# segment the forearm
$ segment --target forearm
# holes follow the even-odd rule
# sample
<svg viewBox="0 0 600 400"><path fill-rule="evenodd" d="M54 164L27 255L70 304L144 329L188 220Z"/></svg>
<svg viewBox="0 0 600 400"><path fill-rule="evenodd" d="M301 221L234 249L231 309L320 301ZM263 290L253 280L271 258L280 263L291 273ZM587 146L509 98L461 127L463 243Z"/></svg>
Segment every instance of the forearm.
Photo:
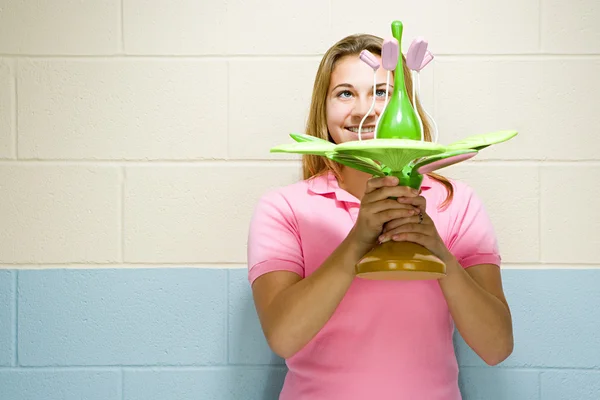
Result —
<svg viewBox="0 0 600 400"><path fill-rule="evenodd" d="M322 328L331 317L349 288L355 276L354 267L364 252L355 245L351 239L347 238L340 245L314 273L280 292L272 301L267 310L267 319L269 323L265 332L271 348L283 358L289 358L307 344Z"/></svg>
<svg viewBox="0 0 600 400"><path fill-rule="evenodd" d="M448 275L440 281L440 285L448 304L452 317L459 332L467 344L489 365L495 365L503 361L512 352L513 346L512 320L508 306L498 298L484 289L457 263L454 259L451 264L447 266Z"/></svg>

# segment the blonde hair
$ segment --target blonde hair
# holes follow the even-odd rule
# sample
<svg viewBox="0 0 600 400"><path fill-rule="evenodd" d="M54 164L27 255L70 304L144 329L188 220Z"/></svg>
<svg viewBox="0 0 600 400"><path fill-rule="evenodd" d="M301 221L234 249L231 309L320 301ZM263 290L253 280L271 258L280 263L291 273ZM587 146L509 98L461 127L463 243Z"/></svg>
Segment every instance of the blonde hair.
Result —
<svg viewBox="0 0 600 400"><path fill-rule="evenodd" d="M376 55L381 55L383 39L376 36L365 34L350 35L334 44L324 55L316 73L305 133L326 140L333 141L328 131L326 113L326 100L330 84L331 75L338 61L345 56L354 55L358 56L362 50L367 50ZM332 171L338 180L342 180L341 173L342 165L325 157L313 155L303 155L302 160L303 178L307 179ZM453 186L447 179L438 174L430 173L429 176L439 182L446 188L448 195L441 206L443 207L451 201L453 196ZM420 103L417 99L417 109L423 123L425 141L432 141L432 130L431 125L424 113ZM406 88L408 93L412 92L412 81L410 71L406 65L406 61L403 55L403 66Z"/></svg>

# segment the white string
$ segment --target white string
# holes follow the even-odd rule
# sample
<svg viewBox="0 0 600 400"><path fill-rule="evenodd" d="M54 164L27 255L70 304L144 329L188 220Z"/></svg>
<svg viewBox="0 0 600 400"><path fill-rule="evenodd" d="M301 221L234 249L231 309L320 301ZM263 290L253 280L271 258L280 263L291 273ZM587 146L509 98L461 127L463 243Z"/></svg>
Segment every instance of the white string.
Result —
<svg viewBox="0 0 600 400"><path fill-rule="evenodd" d="M433 125L434 134L434 138L432 139L433 143L437 143L439 138L438 128L437 125L434 120L424 107L422 107L422 109L429 121L431 121ZM416 73L417 79L416 77L417 96L420 100L420 71L417 71Z"/></svg>
<svg viewBox="0 0 600 400"><path fill-rule="evenodd" d="M362 139L361 134L362 126L364 122L368 116L373 110L375 105L376 99L376 71L374 71L373 78L373 101L369 110L365 116L362 119L360 123L358 131L358 136L360 142Z"/></svg>
<svg viewBox="0 0 600 400"><path fill-rule="evenodd" d="M412 88L412 102L414 110L419 123L421 136L421 141L424 141L424 129L422 120L418 111L417 104L417 94L420 90L419 86L419 72L413 70L411 71L413 83Z"/></svg>
<svg viewBox="0 0 600 400"><path fill-rule="evenodd" d="M388 103L389 93L389 87L390 77L391 71L389 70L387 71L386 82L386 89L385 87L386 93L384 105L384 106L378 118L377 119L376 124L374 130L374 138L377 139L378 125L382 115L384 113Z"/></svg>

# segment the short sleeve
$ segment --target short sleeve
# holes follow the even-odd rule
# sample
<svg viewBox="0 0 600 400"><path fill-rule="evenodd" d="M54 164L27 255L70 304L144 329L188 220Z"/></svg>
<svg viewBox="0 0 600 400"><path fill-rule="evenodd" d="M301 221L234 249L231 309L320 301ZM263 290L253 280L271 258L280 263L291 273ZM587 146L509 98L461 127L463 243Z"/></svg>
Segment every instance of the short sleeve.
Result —
<svg viewBox="0 0 600 400"><path fill-rule="evenodd" d="M452 205L454 217L454 221L452 229L452 239L450 242L449 249L457 259L464 269L475 265L484 264L493 264L499 266L501 265L501 258L499 251L498 243L494 228L484 205L473 189L464 184L459 185L455 185L455 193L456 203L453 199Z"/></svg>
<svg viewBox="0 0 600 400"><path fill-rule="evenodd" d="M291 206L282 193L275 190L262 196L256 206L250 223L247 247L248 277L251 284L260 276L266 273L279 270L294 272L304 278L304 264L300 237L297 222Z"/></svg>

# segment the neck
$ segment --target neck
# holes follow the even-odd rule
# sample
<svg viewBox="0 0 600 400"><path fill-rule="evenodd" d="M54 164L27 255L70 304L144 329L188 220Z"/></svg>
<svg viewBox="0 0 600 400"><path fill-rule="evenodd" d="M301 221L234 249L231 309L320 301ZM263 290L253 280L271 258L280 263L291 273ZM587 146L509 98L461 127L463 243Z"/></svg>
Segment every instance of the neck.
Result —
<svg viewBox="0 0 600 400"><path fill-rule="evenodd" d="M371 177L371 175L348 167L343 167L341 172L341 176L344 182L339 182L340 187L351 194L358 199L361 200L364 194L367 182Z"/></svg>

